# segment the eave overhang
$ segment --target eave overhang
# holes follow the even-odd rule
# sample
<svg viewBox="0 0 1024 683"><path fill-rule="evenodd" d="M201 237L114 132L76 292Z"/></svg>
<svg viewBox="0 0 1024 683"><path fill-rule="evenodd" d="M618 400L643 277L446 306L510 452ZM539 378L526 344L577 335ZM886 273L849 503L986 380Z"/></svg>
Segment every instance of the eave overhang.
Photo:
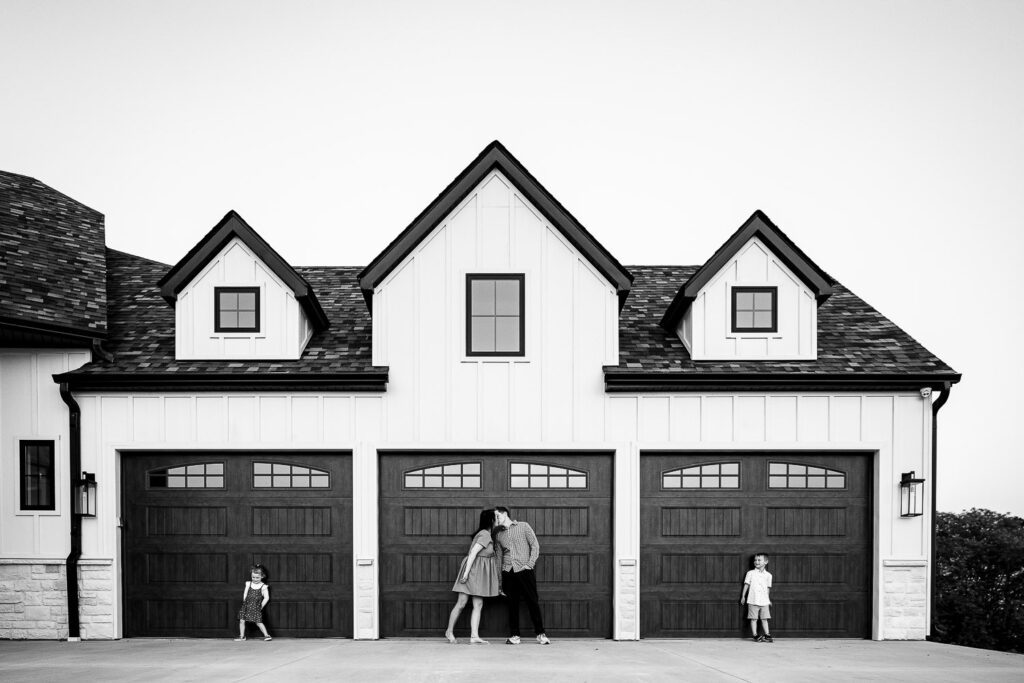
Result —
<svg viewBox="0 0 1024 683"><path fill-rule="evenodd" d="M166 373L82 373L72 372L53 375L55 383L67 383L73 391L198 391L306 392L313 391L369 392L385 392L387 387L389 367L377 367L372 370L342 373L315 373L289 375L212 373L177 375Z"/></svg>
<svg viewBox="0 0 1024 683"><path fill-rule="evenodd" d="M262 260L275 275L289 287L309 319L314 330L321 331L329 327L328 319L308 282L289 264L232 209L157 283L162 297L173 306L178 295L233 238L238 238Z"/></svg>
<svg viewBox="0 0 1024 683"><path fill-rule="evenodd" d="M441 192L359 275L360 287L368 306L372 308L373 291L397 265L401 263L470 193L492 170L499 170L544 216L617 290L620 308L624 304L634 277L552 196L500 142L494 141Z"/></svg>
<svg viewBox="0 0 1024 683"><path fill-rule="evenodd" d="M924 388L940 390L948 384L960 382L960 373L930 374L873 374L855 375L851 373L834 374L790 373L686 373L623 372L617 368L605 368L605 390L609 393L642 393L728 391L810 391L814 392L843 391L865 392L872 391L918 391Z"/></svg>
<svg viewBox="0 0 1024 683"><path fill-rule="evenodd" d="M681 287L666 311L659 325L673 333L689 306L699 293L708 283L736 254L752 238L757 237L812 291L819 305L832 295L835 281L812 261L760 210L756 210L707 262L692 275Z"/></svg>
<svg viewBox="0 0 1024 683"><path fill-rule="evenodd" d="M91 346L94 341L107 339L108 333L104 330L49 323L4 316L0 316L0 346L42 345L47 346L65 345L72 346Z"/></svg>

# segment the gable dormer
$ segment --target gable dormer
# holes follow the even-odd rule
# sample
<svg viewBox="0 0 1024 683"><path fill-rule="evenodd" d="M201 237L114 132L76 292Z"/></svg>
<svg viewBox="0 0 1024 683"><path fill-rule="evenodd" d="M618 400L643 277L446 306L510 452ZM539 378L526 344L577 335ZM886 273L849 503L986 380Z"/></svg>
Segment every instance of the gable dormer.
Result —
<svg viewBox="0 0 1024 683"><path fill-rule="evenodd" d="M694 360L817 360L817 308L832 294L833 280L810 259L758 209L679 290L661 322L664 328L678 335Z"/></svg>
<svg viewBox="0 0 1024 683"><path fill-rule="evenodd" d="M175 360L237 360L270 359L297 360L314 332L326 329L328 321L310 285L235 212L231 210L159 283L161 294L175 309Z"/></svg>

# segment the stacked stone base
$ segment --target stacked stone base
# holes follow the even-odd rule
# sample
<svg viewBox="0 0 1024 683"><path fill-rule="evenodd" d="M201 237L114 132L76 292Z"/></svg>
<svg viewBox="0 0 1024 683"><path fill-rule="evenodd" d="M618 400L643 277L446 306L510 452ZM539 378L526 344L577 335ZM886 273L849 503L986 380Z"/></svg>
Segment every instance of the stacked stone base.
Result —
<svg viewBox="0 0 1024 683"><path fill-rule="evenodd" d="M68 638L68 623L66 569L64 560L25 560L0 560L0 638L11 639L35 639L62 640Z"/></svg>
<svg viewBox="0 0 1024 683"><path fill-rule="evenodd" d="M882 586L883 594L883 615L882 626L883 638L887 640L924 640L927 634L927 564L923 561L911 561L885 560L883 568Z"/></svg>

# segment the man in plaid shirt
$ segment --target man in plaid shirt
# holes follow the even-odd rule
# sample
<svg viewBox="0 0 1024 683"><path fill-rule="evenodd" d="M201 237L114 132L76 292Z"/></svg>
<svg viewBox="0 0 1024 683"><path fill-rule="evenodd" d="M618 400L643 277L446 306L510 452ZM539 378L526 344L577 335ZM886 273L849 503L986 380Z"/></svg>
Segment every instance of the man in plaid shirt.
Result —
<svg viewBox="0 0 1024 683"><path fill-rule="evenodd" d="M540 547L532 527L527 523L510 519L508 507L495 507L496 524L506 528L497 534L497 540L502 548L502 590L507 595L508 618L511 634L505 643L515 645L520 644L519 609L520 600L525 600L535 630L537 642L544 645L551 643L544 629L539 605L534 567L539 555Z"/></svg>

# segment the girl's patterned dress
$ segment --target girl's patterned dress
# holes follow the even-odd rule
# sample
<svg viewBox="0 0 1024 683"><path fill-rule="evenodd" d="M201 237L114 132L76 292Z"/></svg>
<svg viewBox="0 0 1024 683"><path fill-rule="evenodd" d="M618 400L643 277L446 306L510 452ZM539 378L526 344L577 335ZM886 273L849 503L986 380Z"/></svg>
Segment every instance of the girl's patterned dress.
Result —
<svg viewBox="0 0 1024 683"><path fill-rule="evenodd" d="M242 606L238 613L237 620L258 623L262 623L262 611L261 606L263 598L262 589L263 584L257 588L253 588L250 583Z"/></svg>

